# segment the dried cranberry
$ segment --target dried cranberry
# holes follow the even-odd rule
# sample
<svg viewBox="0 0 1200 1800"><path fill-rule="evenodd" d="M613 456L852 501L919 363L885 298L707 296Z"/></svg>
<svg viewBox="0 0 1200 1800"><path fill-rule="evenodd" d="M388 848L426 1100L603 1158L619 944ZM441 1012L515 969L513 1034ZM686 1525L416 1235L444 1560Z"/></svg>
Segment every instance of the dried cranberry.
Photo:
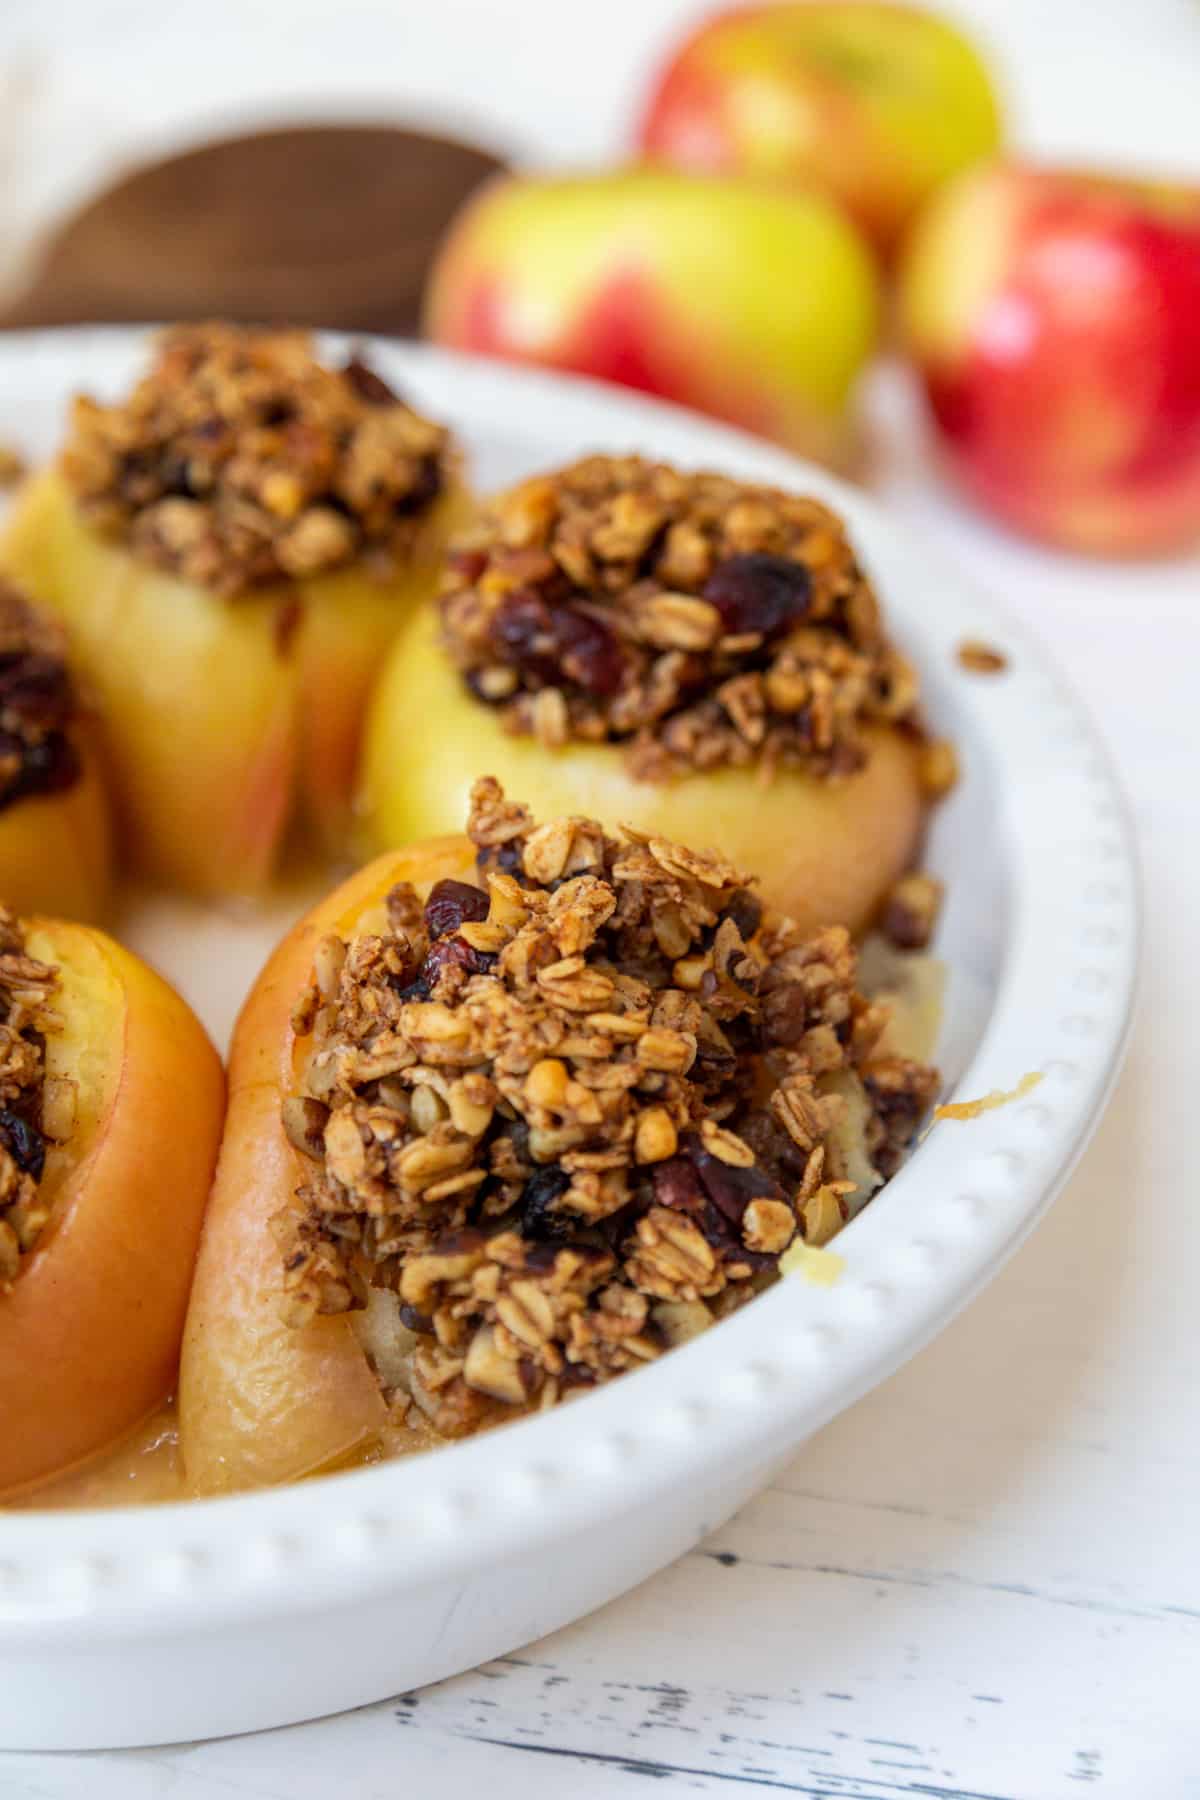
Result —
<svg viewBox="0 0 1200 1800"><path fill-rule="evenodd" d="M63 663L55 657L35 652L19 652L0 656L0 707L21 719L44 729L59 729L68 722L72 709L71 687Z"/></svg>
<svg viewBox="0 0 1200 1800"><path fill-rule="evenodd" d="M491 634L497 656L535 680L553 684L559 678L558 648L552 615L545 601L532 589L518 589L506 599L492 623Z"/></svg>
<svg viewBox="0 0 1200 1800"><path fill-rule="evenodd" d="M397 404L397 396L387 382L356 352L345 364L342 371L343 378L359 398L369 405L380 406Z"/></svg>
<svg viewBox="0 0 1200 1800"><path fill-rule="evenodd" d="M0 1110L0 1143L22 1172L29 1174L35 1182L40 1180L44 1169L45 1157L45 1143L40 1133L26 1119L6 1108Z"/></svg>
<svg viewBox="0 0 1200 1800"><path fill-rule="evenodd" d="M609 697L619 689L625 672L626 659L616 635L598 620L588 614L564 607L554 613L553 628L563 673L574 683L588 692Z"/></svg>
<svg viewBox="0 0 1200 1800"><path fill-rule="evenodd" d="M704 1210L705 1196L694 1164L686 1156L676 1156L654 1166L654 1197L656 1204L689 1213L700 1214Z"/></svg>
<svg viewBox="0 0 1200 1800"><path fill-rule="evenodd" d="M432 939L437 939L448 933L457 932L465 921L480 921L486 918L489 908L489 896L478 886L451 879L443 879L435 884L425 905L424 914L426 926Z"/></svg>
<svg viewBox="0 0 1200 1800"><path fill-rule="evenodd" d="M553 1205L569 1185L569 1177L558 1167L536 1169L524 1186L519 1203L522 1233L531 1239L560 1241L567 1240L578 1227L578 1222L569 1214L556 1211Z"/></svg>
<svg viewBox="0 0 1200 1800"><path fill-rule="evenodd" d="M459 580L463 585L469 586L474 584L484 572L488 563L487 553L479 549L450 549L446 555L446 566Z"/></svg>
<svg viewBox="0 0 1200 1800"><path fill-rule="evenodd" d="M75 784L81 776L80 759L74 745L62 732L55 732L38 742L31 744L11 733L0 732L0 758L15 760L17 765L0 791L0 810L26 797L63 792Z"/></svg>
<svg viewBox="0 0 1200 1800"><path fill-rule="evenodd" d="M496 963L495 955L477 951L459 936L448 936L442 938L430 948L421 966L419 980L431 990L435 988L443 974L450 968L459 968L467 975L487 973Z"/></svg>
<svg viewBox="0 0 1200 1800"><path fill-rule="evenodd" d="M811 597L811 578L805 565L778 555L760 552L734 555L717 566L703 588L703 598L718 608L727 635L755 633L769 638L806 615Z"/></svg>
<svg viewBox="0 0 1200 1800"><path fill-rule="evenodd" d="M21 780L21 790L24 794L61 792L75 784L81 776L81 764L75 747L63 733L56 732L37 743L26 748Z"/></svg>
<svg viewBox="0 0 1200 1800"><path fill-rule="evenodd" d="M757 1166L742 1167L725 1163L703 1147L697 1138L689 1138L686 1143L686 1152L696 1171L708 1197L723 1216L739 1227L749 1200L758 1197L780 1198L780 1191L776 1183Z"/></svg>

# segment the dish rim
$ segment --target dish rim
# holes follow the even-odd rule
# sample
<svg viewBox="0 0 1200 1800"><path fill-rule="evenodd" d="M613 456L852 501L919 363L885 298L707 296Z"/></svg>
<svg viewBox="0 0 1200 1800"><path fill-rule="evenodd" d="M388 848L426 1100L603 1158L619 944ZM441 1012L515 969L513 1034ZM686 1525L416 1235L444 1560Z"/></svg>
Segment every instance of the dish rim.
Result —
<svg viewBox="0 0 1200 1800"><path fill-rule="evenodd" d="M1138 957L1139 901L1133 829L1106 747L1084 709L1027 631L895 527L876 499L782 449L686 410L594 381L391 340L356 336L384 366L469 436L471 422L547 417L586 447L638 448L686 465L704 464L821 495L895 568L911 564L921 603L885 592L885 605L937 655L946 682L954 647L966 637L1000 640L1013 655L1003 680L964 676L963 700L1003 787L1010 924L1003 966L985 1028L952 1097L1012 1088L1028 1067L1043 1073L1037 1092L962 1126L940 1126L836 1242L846 1269L829 1288L789 1277L712 1331L635 1376L514 1426L429 1453L252 1494L138 1506L5 1513L0 1521L0 1646L124 1635L150 1621L156 1630L315 1610L354 1591L431 1582L570 1534L657 1499L719 1455L767 1458L785 1443L798 1444L918 1350L995 1274L1049 1206L1081 1154L1116 1077L1131 1020ZM87 364L139 351L149 328L107 327L14 333L0 341L0 355L53 366L55 387L72 356ZM1022 1023L1038 1017L1038 1056L1026 1060ZM1064 841L1059 826L1065 806L1079 833ZM324 333L335 349L352 340Z"/></svg>

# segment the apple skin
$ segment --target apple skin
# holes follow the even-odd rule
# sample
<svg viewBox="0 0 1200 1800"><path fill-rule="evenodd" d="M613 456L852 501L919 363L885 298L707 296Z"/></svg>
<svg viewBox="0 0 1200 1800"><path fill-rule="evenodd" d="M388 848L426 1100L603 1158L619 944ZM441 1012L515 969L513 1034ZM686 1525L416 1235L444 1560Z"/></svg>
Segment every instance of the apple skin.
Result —
<svg viewBox="0 0 1200 1800"><path fill-rule="evenodd" d="M802 4L753 5L720 11L703 22L674 53L658 77L640 124L638 148L649 159L688 169L817 187L838 199L888 261L918 208L943 181L998 149L1001 139L1000 110L988 70L971 43L946 21L919 8L870 0L806 1Z"/></svg>
<svg viewBox="0 0 1200 1800"><path fill-rule="evenodd" d="M293 1088L297 1051L290 1010L311 975L315 945L330 931L349 936L400 880L427 887L443 877L469 878L474 870L474 849L465 837L453 836L395 851L356 873L299 923L275 950L246 1002L235 1030L229 1066L229 1103L221 1152L196 1268L183 1346L179 1392L181 1447L189 1492L211 1494L288 1481L347 1462L377 1441L387 1421L386 1408L353 1326L346 1315L323 1317L297 1330L280 1317L283 1264L269 1221L285 1207L311 1167L289 1144L281 1125L281 1102Z"/></svg>
<svg viewBox="0 0 1200 1800"><path fill-rule="evenodd" d="M858 447L851 405L857 376L874 348L880 324L877 279L870 255L849 223L822 196L777 192L735 181L694 177L668 170L630 169L607 175L568 178L506 177L487 184L454 221L431 272L423 316L428 336L444 345L591 375L693 406L827 462L846 465Z"/></svg>
<svg viewBox="0 0 1200 1800"><path fill-rule="evenodd" d="M196 1248L220 1139L225 1083L220 1060L190 1008L156 973L101 932L87 926L35 919L26 924L29 953L60 967L60 986L55 1002L63 1027L46 1041L47 1074L67 1076L76 1083L76 1121L69 1143L48 1150L41 1192L53 1202L54 1214L8 1294L0 1294L0 1495L10 1495L66 1471L128 1433L167 1396L174 1382Z"/></svg>
<svg viewBox="0 0 1200 1800"><path fill-rule="evenodd" d="M710 846L759 879L763 897L809 932L835 922L860 930L914 854L925 815L914 749L900 733L886 728L871 733L868 766L856 775L832 783L785 770L764 787L754 768L703 772L666 784L635 781L628 773L620 745L575 744L552 751L533 738L507 734L495 712L470 696L438 643L435 608L423 607L402 628L373 699L366 734L360 803L365 847L376 851L448 829L465 816L471 785L480 773L493 774L541 820L568 814L597 817L611 829L624 822L697 847Z"/></svg>
<svg viewBox="0 0 1200 1800"><path fill-rule="evenodd" d="M1014 527L1053 544L1104 555L1167 551L1200 535L1200 190L1003 164L967 174L937 199L913 235L901 273L900 310L905 341L919 366L949 464L973 498Z"/></svg>
<svg viewBox="0 0 1200 1800"><path fill-rule="evenodd" d="M68 627L78 670L99 702L103 743L125 854L143 873L201 895L255 894L270 884L290 825L297 827L324 853L344 851L366 694L400 618L429 591L445 537L466 512L461 487L449 488L430 512L412 567L383 584L352 568L229 600L140 563L122 545L104 540L83 520L61 475L51 469L32 479L19 500L0 548L0 563Z"/></svg>
<svg viewBox="0 0 1200 1800"><path fill-rule="evenodd" d="M61 793L25 797L0 811L0 900L16 914L46 913L89 923L105 917L110 897L112 853L108 798L99 769L91 725L75 726L72 732L82 765L79 781Z"/></svg>

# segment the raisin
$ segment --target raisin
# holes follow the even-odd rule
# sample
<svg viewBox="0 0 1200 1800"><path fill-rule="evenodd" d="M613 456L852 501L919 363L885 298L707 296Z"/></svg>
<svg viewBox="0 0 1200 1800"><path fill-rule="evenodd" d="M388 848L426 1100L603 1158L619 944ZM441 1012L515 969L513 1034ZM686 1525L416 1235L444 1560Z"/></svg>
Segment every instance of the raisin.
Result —
<svg viewBox="0 0 1200 1800"><path fill-rule="evenodd" d="M358 355L354 353L344 366L342 372L343 378L358 397L370 406L390 406L398 403L397 395L385 380Z"/></svg>
<svg viewBox="0 0 1200 1800"><path fill-rule="evenodd" d="M593 694L610 697L620 689L626 667L626 658L614 633L590 615L564 607L554 614L553 627L563 673L578 686Z"/></svg>
<svg viewBox="0 0 1200 1800"><path fill-rule="evenodd" d="M24 1118L6 1108L0 1110L0 1143L21 1171L31 1176L35 1183L41 1179L45 1162L45 1143L40 1133Z"/></svg>
<svg viewBox="0 0 1200 1800"><path fill-rule="evenodd" d="M486 551L475 549L460 549L448 550L445 560L447 569L455 575L461 583L468 586L475 583L487 568L488 558Z"/></svg>
<svg viewBox="0 0 1200 1800"><path fill-rule="evenodd" d="M443 879L436 883L431 891L424 910L425 923L432 939L437 939L449 933L456 933L465 921L477 922L486 918L489 910L489 898L485 891L473 885L452 879Z"/></svg>
<svg viewBox="0 0 1200 1800"><path fill-rule="evenodd" d="M399 1308L399 1316L403 1325L413 1332L420 1334L431 1334L434 1329L432 1318L415 1307L402 1302Z"/></svg>
<svg viewBox="0 0 1200 1800"><path fill-rule="evenodd" d="M799 982L787 982L772 990L766 997L763 1015L764 1040L769 1045L787 1046L799 1042L810 1027L810 1003L808 994Z"/></svg>
<svg viewBox="0 0 1200 1800"><path fill-rule="evenodd" d="M767 639L806 616L811 598L811 578L805 565L779 555L759 552L734 555L718 565L702 589L703 598L718 609L727 635L756 633Z"/></svg>
<svg viewBox="0 0 1200 1800"><path fill-rule="evenodd" d="M731 919L736 926L744 942L748 944L761 925L763 909L760 899L748 889L740 889L735 892L721 917Z"/></svg>
<svg viewBox="0 0 1200 1800"><path fill-rule="evenodd" d="M578 1222L571 1215L555 1211L554 1203L569 1185L569 1177L558 1167L537 1168L524 1186L519 1203L522 1233L532 1239L566 1241L578 1227Z"/></svg>

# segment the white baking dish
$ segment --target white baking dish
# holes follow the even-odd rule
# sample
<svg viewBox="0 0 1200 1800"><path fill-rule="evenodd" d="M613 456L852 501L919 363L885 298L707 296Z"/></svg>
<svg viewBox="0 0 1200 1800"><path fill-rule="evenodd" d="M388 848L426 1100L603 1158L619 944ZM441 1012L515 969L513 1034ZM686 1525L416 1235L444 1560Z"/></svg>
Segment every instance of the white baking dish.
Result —
<svg viewBox="0 0 1200 1800"><path fill-rule="evenodd" d="M417 349L376 345L380 367L432 415L447 417L462 434L483 487L591 449L631 449L818 492L844 512L900 638L920 665L937 726L959 742L965 778L935 820L928 859L950 888L937 948L951 971L939 1055L948 1094L974 1098L1041 1072L1034 1092L967 1122L938 1125L895 1179L836 1242L846 1269L829 1288L791 1277L693 1344L571 1406L434 1454L254 1496L157 1508L0 1514L0 1746L18 1748L98 1747L174 1740L282 1724L406 1690L517 1646L578 1616L649 1574L722 1523L811 1433L913 1354L994 1273L1052 1199L1087 1139L1117 1069L1130 1011L1137 954L1136 876L1129 828L1103 747L1076 702L1025 635L894 531L869 499L770 447L685 413L606 388ZM119 390L144 353L141 332L70 332L0 339L0 437L48 453L72 389ZM140 902L125 918L129 937L167 966L221 1037L283 913L251 922L170 902ZM954 656L963 638L982 638L1008 653L1009 671L991 678L965 673Z"/></svg>

